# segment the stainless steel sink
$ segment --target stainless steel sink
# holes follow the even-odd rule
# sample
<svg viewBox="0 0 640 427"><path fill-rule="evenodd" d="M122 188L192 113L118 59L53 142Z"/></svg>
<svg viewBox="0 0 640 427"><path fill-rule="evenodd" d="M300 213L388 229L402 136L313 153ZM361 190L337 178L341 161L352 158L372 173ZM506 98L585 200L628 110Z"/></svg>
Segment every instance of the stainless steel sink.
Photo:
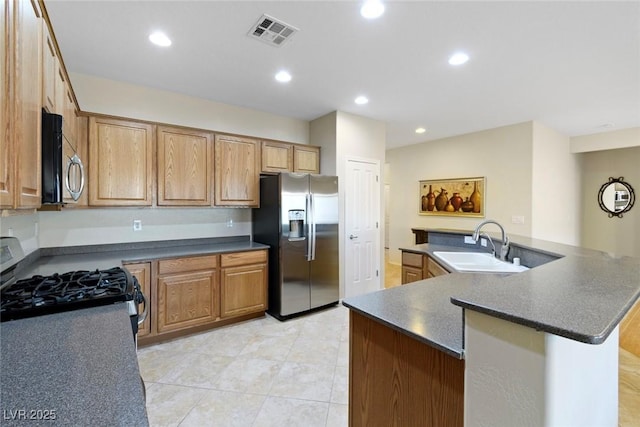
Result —
<svg viewBox="0 0 640 427"><path fill-rule="evenodd" d="M511 273L521 272L530 269L521 265L517 265L497 259L492 254L480 252L453 252L435 251L434 255L440 260L457 271L478 272Z"/></svg>

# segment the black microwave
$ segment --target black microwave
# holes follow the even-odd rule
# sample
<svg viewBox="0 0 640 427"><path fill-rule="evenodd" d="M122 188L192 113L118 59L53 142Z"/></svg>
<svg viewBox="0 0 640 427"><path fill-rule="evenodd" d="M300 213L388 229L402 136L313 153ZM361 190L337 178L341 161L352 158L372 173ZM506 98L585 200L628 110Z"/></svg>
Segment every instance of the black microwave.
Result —
<svg viewBox="0 0 640 427"><path fill-rule="evenodd" d="M41 129L42 133L41 141L42 167L41 171L42 193L42 204L62 204L66 192L73 201L78 200L84 188L84 168L82 162L74 149L69 150L72 154L66 156L62 145L68 144L63 133L63 117L57 114L49 113L43 109Z"/></svg>

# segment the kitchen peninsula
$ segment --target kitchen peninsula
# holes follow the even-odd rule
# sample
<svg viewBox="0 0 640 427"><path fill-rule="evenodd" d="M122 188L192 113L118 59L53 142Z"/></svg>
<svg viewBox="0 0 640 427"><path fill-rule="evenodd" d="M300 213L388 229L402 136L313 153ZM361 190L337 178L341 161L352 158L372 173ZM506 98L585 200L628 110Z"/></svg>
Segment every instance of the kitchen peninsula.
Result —
<svg viewBox="0 0 640 427"><path fill-rule="evenodd" d="M582 425L617 426L617 384L618 324L640 295L640 259L625 257L616 258L602 252L511 235L510 261L516 255L530 270L516 274L463 273L449 270L453 273L373 293L345 299L342 303L350 309L350 425L437 425L468 426L493 425L551 426ZM428 230L428 243L402 248L404 252L433 257L436 251L479 251L484 248L464 244L464 236L472 235L470 231Z"/></svg>

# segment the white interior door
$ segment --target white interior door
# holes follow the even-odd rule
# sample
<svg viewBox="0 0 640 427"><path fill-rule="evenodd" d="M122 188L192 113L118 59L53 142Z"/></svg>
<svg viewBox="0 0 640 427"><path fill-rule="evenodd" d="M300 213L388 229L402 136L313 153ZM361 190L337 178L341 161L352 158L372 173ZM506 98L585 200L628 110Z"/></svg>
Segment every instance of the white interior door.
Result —
<svg viewBox="0 0 640 427"><path fill-rule="evenodd" d="M379 163L374 161L348 160L346 172L345 207L345 247L346 251L345 264L345 297L363 294L381 289L380 270L380 196L381 192L379 179L380 171Z"/></svg>

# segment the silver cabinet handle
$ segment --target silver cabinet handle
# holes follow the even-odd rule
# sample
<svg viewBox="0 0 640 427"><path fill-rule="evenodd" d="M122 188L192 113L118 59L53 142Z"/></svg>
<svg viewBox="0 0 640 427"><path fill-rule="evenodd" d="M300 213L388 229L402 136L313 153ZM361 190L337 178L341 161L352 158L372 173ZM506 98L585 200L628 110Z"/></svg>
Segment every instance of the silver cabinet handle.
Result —
<svg viewBox="0 0 640 427"><path fill-rule="evenodd" d="M352 240L359 238L358 237L357 235L353 235L353 234L349 236L349 239Z"/></svg>

